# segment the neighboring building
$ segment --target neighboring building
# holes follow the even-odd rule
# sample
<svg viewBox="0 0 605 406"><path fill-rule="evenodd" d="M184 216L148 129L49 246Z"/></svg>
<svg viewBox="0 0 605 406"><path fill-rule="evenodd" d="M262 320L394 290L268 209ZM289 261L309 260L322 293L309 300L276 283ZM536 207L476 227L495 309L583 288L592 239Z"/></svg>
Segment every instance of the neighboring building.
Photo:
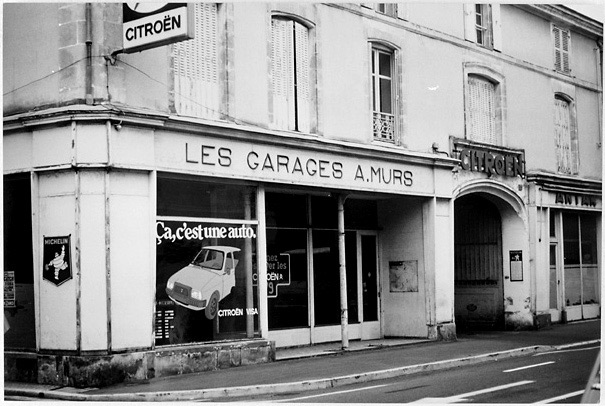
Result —
<svg viewBox="0 0 605 406"><path fill-rule="evenodd" d="M111 3L10 3L4 5L4 264L5 286L5 379L85 386L270 361L277 347L388 337L456 338L456 330L481 328L508 329L536 328L548 323L600 317L602 210L602 24L563 6L544 5L391 3L387 4L254 3L190 4L195 39L123 54L123 4ZM180 23L160 15L161 23L127 32L128 42L176 29Z"/></svg>

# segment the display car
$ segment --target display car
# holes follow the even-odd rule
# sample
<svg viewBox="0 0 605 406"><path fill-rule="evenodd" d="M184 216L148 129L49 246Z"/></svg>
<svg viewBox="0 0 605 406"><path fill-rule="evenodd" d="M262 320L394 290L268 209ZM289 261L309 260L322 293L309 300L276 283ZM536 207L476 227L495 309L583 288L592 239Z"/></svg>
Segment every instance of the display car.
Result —
<svg viewBox="0 0 605 406"><path fill-rule="evenodd" d="M235 284L235 271L238 261L233 254L241 249L227 246L207 246L202 248L191 263L174 274L168 279L166 291L171 300L177 304L196 311L204 310L207 318L212 319L217 315L219 302L230 294Z"/></svg>

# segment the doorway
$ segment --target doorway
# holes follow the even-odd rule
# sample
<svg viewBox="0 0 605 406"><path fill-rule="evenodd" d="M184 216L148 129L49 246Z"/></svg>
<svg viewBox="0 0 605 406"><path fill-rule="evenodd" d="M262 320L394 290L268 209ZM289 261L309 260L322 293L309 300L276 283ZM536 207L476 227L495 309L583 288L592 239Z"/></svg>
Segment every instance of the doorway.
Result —
<svg viewBox="0 0 605 406"><path fill-rule="evenodd" d="M502 224L499 210L491 201L477 194L472 194L458 198L455 203L455 312L456 324L459 331L464 331L498 329L504 329L503 272L502 241Z"/></svg>

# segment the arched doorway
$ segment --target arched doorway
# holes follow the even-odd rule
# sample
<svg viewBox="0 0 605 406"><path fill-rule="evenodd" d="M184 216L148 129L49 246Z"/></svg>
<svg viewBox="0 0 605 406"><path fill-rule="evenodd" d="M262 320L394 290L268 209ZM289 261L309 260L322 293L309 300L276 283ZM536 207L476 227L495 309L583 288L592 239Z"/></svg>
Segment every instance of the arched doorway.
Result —
<svg viewBox="0 0 605 406"><path fill-rule="evenodd" d="M459 331L486 329L504 329L504 320L502 236L502 222L500 212L494 203L477 193L473 193L458 198L455 202L455 308L456 325Z"/></svg>

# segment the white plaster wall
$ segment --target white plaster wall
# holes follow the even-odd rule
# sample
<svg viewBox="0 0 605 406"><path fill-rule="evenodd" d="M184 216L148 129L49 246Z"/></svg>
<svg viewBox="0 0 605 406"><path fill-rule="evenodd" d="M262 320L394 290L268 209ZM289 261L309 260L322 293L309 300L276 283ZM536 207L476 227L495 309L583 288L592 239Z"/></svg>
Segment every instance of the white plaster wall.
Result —
<svg viewBox="0 0 605 406"><path fill-rule="evenodd" d="M80 176L80 199L79 203L80 219L80 266L81 270L80 285L80 312L81 334L81 347L82 351L107 349L107 308L105 238L106 227L105 216L105 171L81 171Z"/></svg>
<svg viewBox="0 0 605 406"><path fill-rule="evenodd" d="M435 322L438 323L454 322L454 252L452 208L450 201L443 199L436 199L435 218L435 233L434 237L435 251L435 268L434 272L435 276Z"/></svg>
<svg viewBox="0 0 605 406"><path fill-rule="evenodd" d="M146 173L124 172L111 172L110 177L110 201L109 205L110 227L110 245L111 329L111 348L115 350L137 347L150 347L152 343L152 323L155 282L155 253L151 251L153 236L150 231L151 211L155 206L151 200L150 176Z"/></svg>
<svg viewBox="0 0 605 406"><path fill-rule="evenodd" d="M381 246L381 277L383 324L385 336L394 336L427 337L427 325L425 306L425 269L423 243L423 226L422 199L391 199L379 202L379 222L383 229L380 235ZM389 261L408 261L411 260L418 260L418 292L390 292L389 283Z"/></svg>
<svg viewBox="0 0 605 406"><path fill-rule="evenodd" d="M75 133L75 159L78 164L92 164L107 163L108 151L107 126L103 125L91 125L87 123L85 124L78 124Z"/></svg>
<svg viewBox="0 0 605 406"><path fill-rule="evenodd" d="M39 176L38 195L39 215L37 221L39 238L34 243L34 250L38 250L39 263L35 265L35 271L42 275L43 259L43 237L71 235L71 251L72 279L58 286L40 277L39 298L39 323L40 349L49 349L73 350L77 349L76 311L76 281L78 269L76 267L77 262L75 240L75 175L71 172L60 172L62 173L43 174Z"/></svg>
<svg viewBox="0 0 605 406"><path fill-rule="evenodd" d="M71 125L70 126L57 127L45 128L33 131L32 147L33 163L33 167L40 167L65 164L71 163L71 157L73 156L72 135L73 137Z"/></svg>
<svg viewBox="0 0 605 406"><path fill-rule="evenodd" d="M20 170L31 168L32 164L32 134L23 132L24 133L3 134L3 168L5 172Z"/></svg>

